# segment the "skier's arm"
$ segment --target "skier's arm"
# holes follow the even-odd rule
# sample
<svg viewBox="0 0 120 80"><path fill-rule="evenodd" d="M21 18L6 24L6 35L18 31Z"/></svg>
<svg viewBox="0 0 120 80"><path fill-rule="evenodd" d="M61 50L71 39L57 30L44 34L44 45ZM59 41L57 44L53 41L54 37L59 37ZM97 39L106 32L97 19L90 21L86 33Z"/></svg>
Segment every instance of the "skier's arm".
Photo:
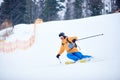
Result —
<svg viewBox="0 0 120 80"><path fill-rule="evenodd" d="M58 58L60 57L60 56L64 51L65 50L63 45L61 45L59 53L55 56Z"/></svg>
<svg viewBox="0 0 120 80"><path fill-rule="evenodd" d="M59 54L61 55L64 51L65 50L63 44L62 44L58 53Z"/></svg>
<svg viewBox="0 0 120 80"><path fill-rule="evenodd" d="M79 39L75 36L71 37L69 37L70 42L74 42L73 43Z"/></svg>

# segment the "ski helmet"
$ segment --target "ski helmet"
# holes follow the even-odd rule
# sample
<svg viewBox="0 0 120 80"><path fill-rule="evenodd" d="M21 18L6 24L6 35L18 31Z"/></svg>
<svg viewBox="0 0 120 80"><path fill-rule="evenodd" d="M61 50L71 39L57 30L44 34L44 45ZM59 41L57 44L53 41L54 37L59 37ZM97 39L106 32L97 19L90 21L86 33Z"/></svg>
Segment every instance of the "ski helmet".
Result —
<svg viewBox="0 0 120 80"><path fill-rule="evenodd" d="M65 36L65 33L63 32L62 31L59 35L59 37L64 36Z"/></svg>

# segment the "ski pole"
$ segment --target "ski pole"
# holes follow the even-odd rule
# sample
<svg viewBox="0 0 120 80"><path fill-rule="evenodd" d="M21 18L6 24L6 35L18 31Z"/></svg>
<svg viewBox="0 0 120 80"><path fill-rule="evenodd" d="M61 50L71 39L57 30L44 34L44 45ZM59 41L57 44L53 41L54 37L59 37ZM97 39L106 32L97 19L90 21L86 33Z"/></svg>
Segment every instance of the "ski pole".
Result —
<svg viewBox="0 0 120 80"><path fill-rule="evenodd" d="M80 51L82 49L77 45Z"/></svg>
<svg viewBox="0 0 120 80"><path fill-rule="evenodd" d="M82 40L94 37L101 36L105 34L96 34L98 35L89 36L84 38L79 39L77 40Z"/></svg>

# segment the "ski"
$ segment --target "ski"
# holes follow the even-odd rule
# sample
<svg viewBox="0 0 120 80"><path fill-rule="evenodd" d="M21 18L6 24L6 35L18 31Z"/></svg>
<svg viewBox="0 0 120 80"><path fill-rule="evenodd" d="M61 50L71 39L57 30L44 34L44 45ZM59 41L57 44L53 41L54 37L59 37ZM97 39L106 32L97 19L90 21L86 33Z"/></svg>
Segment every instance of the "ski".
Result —
<svg viewBox="0 0 120 80"><path fill-rule="evenodd" d="M103 59L91 58L85 58L83 59L76 61L78 62L69 61L65 61L65 63L66 65L79 63L87 63L92 62L90 63L99 62L103 61Z"/></svg>

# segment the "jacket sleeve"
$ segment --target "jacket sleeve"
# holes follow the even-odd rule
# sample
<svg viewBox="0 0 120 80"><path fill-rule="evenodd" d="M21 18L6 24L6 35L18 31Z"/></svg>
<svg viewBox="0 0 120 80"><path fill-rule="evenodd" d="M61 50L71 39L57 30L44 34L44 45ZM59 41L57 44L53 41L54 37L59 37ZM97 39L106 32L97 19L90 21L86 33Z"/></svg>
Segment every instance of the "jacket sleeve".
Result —
<svg viewBox="0 0 120 80"><path fill-rule="evenodd" d="M74 37L69 37L69 40L72 42L73 39L79 40L78 39L76 36L72 36Z"/></svg>
<svg viewBox="0 0 120 80"><path fill-rule="evenodd" d="M65 50L63 45L61 43L61 46L58 54L60 54L61 55L64 51Z"/></svg>

